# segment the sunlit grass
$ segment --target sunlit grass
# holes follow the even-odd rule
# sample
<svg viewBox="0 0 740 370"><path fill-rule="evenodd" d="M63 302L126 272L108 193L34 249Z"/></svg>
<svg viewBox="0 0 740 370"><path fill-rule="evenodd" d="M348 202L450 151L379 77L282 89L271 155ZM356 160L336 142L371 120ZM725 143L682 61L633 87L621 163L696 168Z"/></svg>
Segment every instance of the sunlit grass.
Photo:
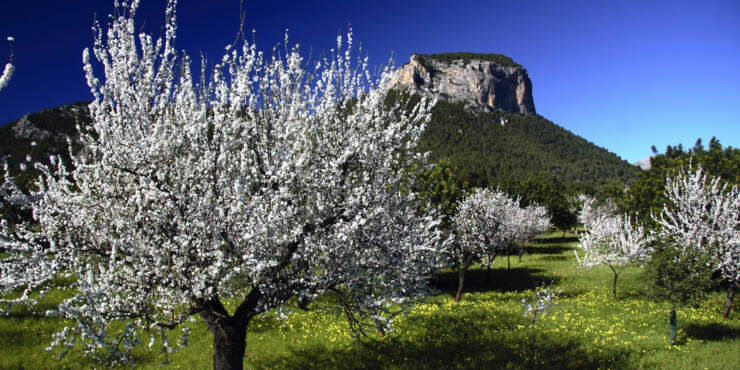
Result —
<svg viewBox="0 0 740 370"><path fill-rule="evenodd" d="M440 292L417 306L407 315L396 319L395 332L382 336L375 334L361 342L356 342L343 316L317 309L327 301L316 303L306 311L296 308L287 320L279 320L275 314L261 315L250 322L245 360L246 368L393 368L525 368L529 366L530 321L523 316L522 298L531 298L538 285L549 284L561 293L552 312L538 320L535 327L535 367L540 368L642 368L731 369L740 367L740 320L736 311L730 320L720 319L724 295L721 291L711 293L708 300L698 307L681 308L678 312L678 346L668 346L668 305L645 300L641 269L629 267L620 278L618 289L619 300L613 301L610 290L611 272L605 268L583 269L576 266L570 239L558 239L563 234L554 234L529 247L521 262L512 255L510 271L504 258L498 258L490 270L475 265L466 278L466 292L461 302L455 303L452 298L456 276L452 272L443 273L434 281ZM36 318L19 312L0 319L0 368L43 368L88 367L92 364L76 352L62 362L56 362L52 353L43 351L50 341L50 334L63 326L59 320ZM193 326L190 345L167 358L170 368L212 368L211 335L199 319ZM156 351L148 354L137 353L140 367L160 369L163 356Z"/></svg>

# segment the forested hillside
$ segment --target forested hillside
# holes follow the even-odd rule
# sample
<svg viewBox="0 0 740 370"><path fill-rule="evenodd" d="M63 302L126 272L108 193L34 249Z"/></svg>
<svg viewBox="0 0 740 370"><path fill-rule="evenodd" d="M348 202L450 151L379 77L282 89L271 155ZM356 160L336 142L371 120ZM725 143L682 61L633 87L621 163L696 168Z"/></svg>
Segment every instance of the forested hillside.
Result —
<svg viewBox="0 0 740 370"><path fill-rule="evenodd" d="M68 158L68 145L67 138L75 139L77 132L76 126L80 124L84 125L90 122L89 113L87 107L88 101L75 103L47 109L26 115L17 120L4 125L0 126L0 159L9 164L11 172L15 177L16 183L23 186L29 186L40 172L33 169L33 162L48 163L49 155L60 155Z"/></svg>
<svg viewBox="0 0 740 370"><path fill-rule="evenodd" d="M639 170L614 154L593 144L538 115L524 115L499 111L493 112L475 112L465 109L461 103L451 103L440 99L433 111L433 116L420 143L420 150L429 151L433 160L447 158L462 180L474 186L496 186L520 181L529 175L542 172L550 173L564 182L581 187L594 187L615 180L625 183L633 182Z"/></svg>

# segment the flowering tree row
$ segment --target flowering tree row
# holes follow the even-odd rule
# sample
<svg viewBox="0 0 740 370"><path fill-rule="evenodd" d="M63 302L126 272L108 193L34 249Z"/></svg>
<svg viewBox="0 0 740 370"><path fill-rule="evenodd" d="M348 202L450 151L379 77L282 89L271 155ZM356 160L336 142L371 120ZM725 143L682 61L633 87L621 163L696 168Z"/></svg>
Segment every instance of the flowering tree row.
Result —
<svg viewBox="0 0 740 370"><path fill-rule="evenodd" d="M621 268L628 264L645 262L653 252L650 246L653 241L672 245L681 254L707 258L713 270L718 271L729 284L727 301L723 313L724 318L729 315L735 291L740 283L740 192L737 186L730 186L717 177L708 176L700 166L696 168L690 167L688 171L681 170L675 175L666 177L666 201L660 213L651 215L657 226L655 230L646 230L642 225L633 225L628 216L615 214L615 208L608 204L597 208L592 198L581 196L582 208L580 219L588 231L580 236L579 248L585 253L582 257L576 254L580 263L588 267L600 264L608 265L614 273L613 293L616 300L616 282Z"/></svg>

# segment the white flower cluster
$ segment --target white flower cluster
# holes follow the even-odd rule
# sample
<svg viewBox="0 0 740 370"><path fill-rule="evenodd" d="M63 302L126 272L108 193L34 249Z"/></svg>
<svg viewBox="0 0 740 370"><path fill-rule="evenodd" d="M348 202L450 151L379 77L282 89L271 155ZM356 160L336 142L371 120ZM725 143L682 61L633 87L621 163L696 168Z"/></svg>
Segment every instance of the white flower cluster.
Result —
<svg viewBox="0 0 740 370"><path fill-rule="evenodd" d="M666 195L667 201L661 213L653 218L659 224L658 236L675 244L682 249L690 248L710 256L714 268L722 272L722 276L732 284L740 284L740 191L737 185L731 186L722 183L721 178L708 176L700 166L696 168L690 168L688 172L682 170L675 176L668 176L666 183Z"/></svg>
<svg viewBox="0 0 740 370"><path fill-rule="evenodd" d="M11 48L10 55L10 61L6 64L2 73L0 76L0 90L6 87L11 78L14 71L14 67L12 63L13 59L12 47L12 43L15 39L12 37L7 37L7 41L9 42Z"/></svg>
<svg viewBox="0 0 740 370"><path fill-rule="evenodd" d="M602 211L595 214L587 225L588 231L580 234L580 239L577 247L585 252L581 257L575 250L574 252L579 263L586 267L592 267L603 263L613 269L620 269L631 263L637 263L642 262L650 255L651 251L649 244L652 238L646 229L640 225L633 225L628 215L614 215L609 212Z"/></svg>
<svg viewBox="0 0 740 370"><path fill-rule="evenodd" d="M520 299L524 306L524 317L530 317L533 324L537 321L538 316L543 316L548 314L550 308L555 304L554 300L560 293L553 291L548 288L537 289L533 302L524 298Z"/></svg>
<svg viewBox="0 0 740 370"><path fill-rule="evenodd" d="M578 194L577 201L580 205L580 210L578 214L578 221L588 229L591 229L598 218L604 215L612 215L616 214L617 210L616 206L611 199L606 200L603 204L597 204L596 198L583 194Z"/></svg>
<svg viewBox="0 0 740 370"><path fill-rule="evenodd" d="M458 240L456 247L452 252L455 260L466 259L462 256L482 257L508 248L516 241L526 241L549 228L549 220L545 207L533 205L521 209L518 199L513 199L501 191L493 191L489 189L478 189L462 201L454 218Z"/></svg>
<svg viewBox="0 0 740 370"><path fill-rule="evenodd" d="M283 304L293 296L305 303L326 292L338 293L347 310L369 316L390 312L390 302L402 303L426 293L429 274L438 261L440 242L436 219L417 215L416 195L402 192L404 169L420 157L412 151L429 118L433 102L423 99L410 110L406 99L389 97L392 68L386 67L376 79L367 71L367 60L353 58L351 31L327 57L309 65L296 46L283 55L268 57L246 42L240 47L232 45L211 71L202 62L200 83L191 77L191 58L175 50L175 0L168 1L164 39L135 33L134 17L139 1L123 2L106 33L97 24L94 48L83 52L84 69L94 100L89 106L93 122L89 127L79 127L83 149L72 155L73 171L54 158L51 168L36 165L44 174L38 193L24 199L35 221L13 225L3 222L3 245L13 257L2 260L2 291L19 286L34 287L62 272L76 276L78 294L60 305L53 314L76 320L77 326L57 334L55 344L67 347L81 341L90 352L106 352L112 357L123 358L132 346L141 342L141 330L173 329L199 313L217 337L227 325L245 328L252 316ZM244 297L234 314L228 314L221 302L230 297ZM10 176L6 176L8 197L19 197ZM117 320L128 320L131 326L119 331L111 329ZM102 68L103 80L94 73L92 55Z"/></svg>

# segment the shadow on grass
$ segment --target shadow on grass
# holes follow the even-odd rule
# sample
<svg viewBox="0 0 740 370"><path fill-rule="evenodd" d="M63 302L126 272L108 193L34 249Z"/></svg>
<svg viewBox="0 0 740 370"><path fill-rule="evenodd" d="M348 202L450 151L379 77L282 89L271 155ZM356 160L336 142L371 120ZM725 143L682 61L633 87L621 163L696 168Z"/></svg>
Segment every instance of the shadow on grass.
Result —
<svg viewBox="0 0 740 370"><path fill-rule="evenodd" d="M572 235L567 235L564 237L560 236L556 237L539 238L535 238L533 241L534 244L558 244L578 242L580 237Z"/></svg>
<svg viewBox="0 0 740 370"><path fill-rule="evenodd" d="M477 313L456 311L417 319L404 335L395 340L355 343L348 348L342 349L331 348L322 343L313 343L307 346L294 346L286 356L249 364L259 368L288 368L292 369L315 368L340 369L374 369L378 368L413 369L437 369L458 368L481 369L516 368L558 369L567 368L624 368L629 354L615 350L608 350L597 354L585 351L581 343L561 336L549 336L536 331L533 349L536 357L535 364L530 363L529 327L517 328L517 323L525 323L524 319L518 315L493 312L488 314L497 316L493 320L489 317L484 321Z"/></svg>
<svg viewBox="0 0 740 370"><path fill-rule="evenodd" d="M465 275L464 292L486 292L493 291L508 292L513 291L517 292L530 289L534 289L543 283L555 283L560 280L554 276L544 274L545 270L533 268L512 267L509 271L506 267L497 267L492 269L480 268L468 270ZM459 274L455 271L446 271L437 275L435 279L432 281L432 285L443 292L453 295L457 292Z"/></svg>
<svg viewBox="0 0 740 370"><path fill-rule="evenodd" d="M526 253L534 255L535 254L554 255L561 254L564 252L573 250L572 248L559 245L547 245L543 244L539 245L533 245L529 244L531 245L527 245L525 249Z"/></svg>
<svg viewBox="0 0 740 370"><path fill-rule="evenodd" d="M692 324L686 327L685 331L687 336L698 339L710 341L718 341L726 339L736 339L740 338L740 328L732 327L723 324L713 323L709 323L707 324Z"/></svg>

